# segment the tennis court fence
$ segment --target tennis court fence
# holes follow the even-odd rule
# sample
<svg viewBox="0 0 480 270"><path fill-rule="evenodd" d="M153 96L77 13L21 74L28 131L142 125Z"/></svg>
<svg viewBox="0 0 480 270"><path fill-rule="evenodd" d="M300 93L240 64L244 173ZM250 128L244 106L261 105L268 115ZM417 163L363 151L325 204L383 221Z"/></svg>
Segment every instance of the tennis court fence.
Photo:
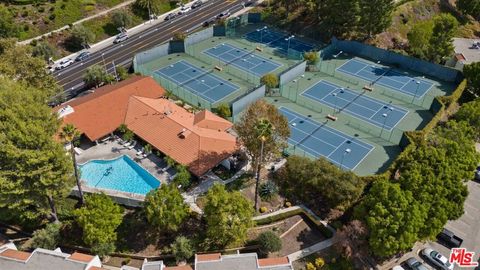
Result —
<svg viewBox="0 0 480 270"><path fill-rule="evenodd" d="M290 82L295 78L305 73L306 69L306 61L302 61L296 65L286 70L280 74L279 79L279 84L281 90L284 85L285 85Z"/></svg>
<svg viewBox="0 0 480 270"><path fill-rule="evenodd" d="M232 104L232 118L234 122L240 117L240 113L244 111L248 106L256 101L261 98L265 96L266 89L265 85L263 85L234 100Z"/></svg>
<svg viewBox="0 0 480 270"><path fill-rule="evenodd" d="M407 56L390 51L353 41L346 41L333 38L332 41L332 45L338 50L357 55L367 58L382 62L405 69L416 71L430 76L443 81L452 82L459 82L464 78L458 70L432 63L412 57Z"/></svg>

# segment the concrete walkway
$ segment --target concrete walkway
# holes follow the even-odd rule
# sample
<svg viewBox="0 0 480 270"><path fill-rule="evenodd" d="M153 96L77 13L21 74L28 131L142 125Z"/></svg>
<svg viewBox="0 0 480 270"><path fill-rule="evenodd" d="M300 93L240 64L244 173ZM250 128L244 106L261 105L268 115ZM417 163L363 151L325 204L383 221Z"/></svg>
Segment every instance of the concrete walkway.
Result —
<svg viewBox="0 0 480 270"><path fill-rule="evenodd" d="M72 23L74 25L79 24L92 19L103 16L117 9L119 9L129 5L135 2L135 0L128 0L115 6L109 9L105 10L101 12L87 17ZM45 37L50 35L54 33L60 32L69 28L69 27L70 26L66 25L62 27L43 34L39 36L26 40L18 42L18 44L25 45L29 44L30 42L34 40L38 40L45 36Z"/></svg>
<svg viewBox="0 0 480 270"><path fill-rule="evenodd" d="M334 244L336 243L336 238L333 237L326 240L319 242L318 243L306 248L292 253L288 255L288 257L290 261L294 261L298 260L325 249L330 247Z"/></svg>

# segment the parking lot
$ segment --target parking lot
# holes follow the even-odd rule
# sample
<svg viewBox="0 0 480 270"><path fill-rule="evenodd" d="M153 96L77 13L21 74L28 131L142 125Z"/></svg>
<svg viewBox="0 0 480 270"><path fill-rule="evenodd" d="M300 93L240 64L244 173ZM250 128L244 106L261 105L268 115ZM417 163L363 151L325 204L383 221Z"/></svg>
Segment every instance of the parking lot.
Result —
<svg viewBox="0 0 480 270"><path fill-rule="evenodd" d="M468 249L467 250L475 253L474 261L480 261L479 255L480 255L480 182L469 181L467 184L469 190L469 194L464 206L464 213L460 219L453 221L449 221L445 227L464 240L461 247ZM436 242L429 241L425 243L417 243L412 250L399 258L395 258L378 266L381 269L390 269L396 265L403 264L409 257L416 257L418 260L431 269L435 269L432 265L425 261L425 259L418 255L423 248L430 247L439 252L448 258L450 254L450 250L446 247ZM474 269L472 268L461 268L457 266L453 269ZM478 266L475 270L480 270Z"/></svg>

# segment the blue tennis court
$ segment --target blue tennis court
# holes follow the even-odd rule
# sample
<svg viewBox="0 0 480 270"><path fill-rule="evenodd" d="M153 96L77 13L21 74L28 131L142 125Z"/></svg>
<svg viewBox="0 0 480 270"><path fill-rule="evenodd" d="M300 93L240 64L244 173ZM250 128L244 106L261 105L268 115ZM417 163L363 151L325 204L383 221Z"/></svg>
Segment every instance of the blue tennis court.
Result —
<svg viewBox="0 0 480 270"><path fill-rule="evenodd" d="M225 80L215 75L211 74L211 72L195 66L184 60L182 60L158 70L154 73L160 76L171 81L208 101L212 103L216 103L240 88L240 87Z"/></svg>
<svg viewBox="0 0 480 270"><path fill-rule="evenodd" d="M352 170L375 148L373 146L358 140L332 128L328 127L294 111L280 106L279 111L288 119L291 132L290 138L288 140L289 144L298 147L316 158L324 157L340 167Z"/></svg>
<svg viewBox="0 0 480 270"><path fill-rule="evenodd" d="M255 54L246 50L241 49L229 44L223 43L202 52L225 63L229 65L232 65L247 72L255 75L259 77L271 72L282 66L283 65L276 62Z"/></svg>
<svg viewBox="0 0 480 270"><path fill-rule="evenodd" d="M264 44L277 49L286 55L288 48L299 52L306 52L314 50L314 46L301 41L296 38L287 39L290 35L283 33L278 32L268 29L261 28L246 34L245 38L250 41Z"/></svg>
<svg viewBox="0 0 480 270"><path fill-rule="evenodd" d="M402 93L419 98L425 95L433 85L433 83L417 78L412 77L390 68L379 65L373 64L357 59L351 59L338 68L336 69L342 72L371 82L375 84L379 84Z"/></svg>
<svg viewBox="0 0 480 270"><path fill-rule="evenodd" d="M384 127L385 130L392 130L408 113L408 111L404 109L364 95L361 93L347 89L332 83L325 80L322 80L304 91L301 95L326 105L338 111L343 111L357 118L365 121L379 127Z"/></svg>

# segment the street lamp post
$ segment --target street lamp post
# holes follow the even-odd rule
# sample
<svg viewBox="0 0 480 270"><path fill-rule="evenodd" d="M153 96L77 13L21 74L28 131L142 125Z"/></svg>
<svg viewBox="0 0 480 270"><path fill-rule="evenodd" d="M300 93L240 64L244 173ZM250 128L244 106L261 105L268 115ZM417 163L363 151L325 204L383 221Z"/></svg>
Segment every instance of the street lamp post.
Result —
<svg viewBox="0 0 480 270"><path fill-rule="evenodd" d="M332 93L332 96L333 94L335 100L334 103L334 107L333 114L334 114L336 113L337 103L338 98L337 93Z"/></svg>
<svg viewBox="0 0 480 270"><path fill-rule="evenodd" d="M285 38L285 41L288 41L287 46L287 59L289 54L290 43L291 39L295 37L296 36L292 35L287 38Z"/></svg>
<svg viewBox="0 0 480 270"><path fill-rule="evenodd" d="M351 153L351 149L349 148L347 148L342 155L340 166L341 169L343 169L343 165L344 159L347 154Z"/></svg>
<svg viewBox="0 0 480 270"><path fill-rule="evenodd" d="M416 89L414 96L412 100L412 105L417 96L419 88L420 83L421 82L417 80L416 83L417 86Z"/></svg>
<svg viewBox="0 0 480 270"><path fill-rule="evenodd" d="M262 135L260 139L261 141L260 158L259 158L257 166L256 181L255 200L255 210L257 210L258 206L258 187L259 179L260 175L261 163L263 159L264 143L266 139L266 137Z"/></svg>
<svg viewBox="0 0 480 270"><path fill-rule="evenodd" d="M336 58L344 52L342 51L340 51L340 52L334 55L333 54L333 58Z"/></svg>
<svg viewBox="0 0 480 270"><path fill-rule="evenodd" d="M108 72L105 62L104 57L104 53L102 53L101 56L102 56L102 60L105 71L108 73Z"/></svg>
<svg viewBox="0 0 480 270"><path fill-rule="evenodd" d="M265 26L264 27L256 30L258 32L260 32L260 37L261 35L260 42L262 45L263 43L263 31L267 29L269 27Z"/></svg>
<svg viewBox="0 0 480 270"><path fill-rule="evenodd" d="M383 133L383 132L386 122L388 115L387 113L383 113L382 116L383 118L384 116L384 120L383 122L381 131L380 136L381 138Z"/></svg>

